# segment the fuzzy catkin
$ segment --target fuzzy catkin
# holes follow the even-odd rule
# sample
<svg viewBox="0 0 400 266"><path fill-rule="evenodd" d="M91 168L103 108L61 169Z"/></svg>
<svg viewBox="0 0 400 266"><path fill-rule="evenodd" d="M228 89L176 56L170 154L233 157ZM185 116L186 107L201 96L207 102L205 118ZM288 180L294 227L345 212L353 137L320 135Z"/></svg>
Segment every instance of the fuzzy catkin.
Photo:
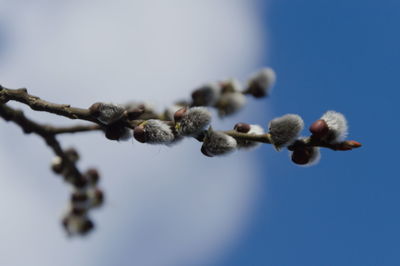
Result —
<svg viewBox="0 0 400 266"><path fill-rule="evenodd" d="M246 103L246 97L240 92L227 92L222 95L216 105L218 109L218 114L222 117L224 116L233 114L240 110Z"/></svg>
<svg viewBox="0 0 400 266"><path fill-rule="evenodd" d="M176 130L179 135L186 136L193 136L204 130L211 122L211 113L204 107L193 107L188 109L176 124Z"/></svg>
<svg viewBox="0 0 400 266"><path fill-rule="evenodd" d="M196 106L211 106L215 104L219 98L221 94L221 87L219 84L215 83L208 83L193 91L192 96L193 105Z"/></svg>
<svg viewBox="0 0 400 266"><path fill-rule="evenodd" d="M144 124L144 128L146 136L147 141L146 142L150 144L168 144L174 141L175 138L170 126L160 120L150 119L151 120L147 120Z"/></svg>
<svg viewBox="0 0 400 266"><path fill-rule="evenodd" d="M108 125L116 121L122 117L125 110L125 108L121 106L109 103L99 103L95 115L96 119L103 123L103 124Z"/></svg>
<svg viewBox="0 0 400 266"><path fill-rule="evenodd" d="M227 154L234 151L237 146L237 141L232 137L224 133L210 130L207 133L205 138L203 142L202 149L206 152L208 156L212 156L221 155Z"/></svg>
<svg viewBox="0 0 400 266"><path fill-rule="evenodd" d="M247 90L251 93L257 98L267 96L271 93L271 90L274 85L276 80L276 76L275 71L271 68L263 68L252 76L251 77L248 82L248 88Z"/></svg>
<svg viewBox="0 0 400 266"><path fill-rule="evenodd" d="M326 140L333 143L341 141L347 136L348 132L348 128L347 121L344 115L338 112L334 111L326 111L320 119L325 121L328 126L329 130L329 135Z"/></svg>
<svg viewBox="0 0 400 266"><path fill-rule="evenodd" d="M271 136L272 143L277 150L278 150L291 144L297 139L304 126L304 122L300 116L295 114L288 114L281 117L273 119L269 124L269 132Z"/></svg>

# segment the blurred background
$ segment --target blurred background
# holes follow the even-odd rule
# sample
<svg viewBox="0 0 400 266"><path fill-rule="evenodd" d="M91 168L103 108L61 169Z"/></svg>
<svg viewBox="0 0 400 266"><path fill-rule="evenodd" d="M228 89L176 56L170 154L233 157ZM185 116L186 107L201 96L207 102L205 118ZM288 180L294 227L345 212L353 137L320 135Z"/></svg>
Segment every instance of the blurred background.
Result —
<svg viewBox="0 0 400 266"><path fill-rule="evenodd" d="M99 132L59 137L64 147L76 146L81 154L80 168L98 167L102 174L101 185L106 192L107 205L92 214L97 229L86 238L69 239L63 232L59 220L67 203L69 188L49 170L52 153L37 136L26 136L14 125L0 121L0 207L2 211L0 231L0 265L138 265L142 266L209 265L307 265L400 265L400 217L398 210L400 181L397 173L398 92L397 88L400 37L398 33L400 2L393 0L376 1L368 0L277 0L263 1L225 0L183 1L179 0L57 1L0 0L0 83L9 88L28 87L31 93L52 101L86 107L97 101L124 103L130 100L150 101L161 110L176 100L189 98L191 90L205 82L235 77L244 82L249 75L263 66L270 66L277 71L278 81L270 98L263 100L250 99L245 109L237 115L221 120L215 118L212 125L218 129L229 129L238 121L261 124L265 127L270 119L288 113L299 113L308 125L329 109L346 114L350 125L349 137L365 144L361 149L349 152L323 151L319 165L306 168L293 166L286 151L277 153L268 144L252 152L238 152L222 158L208 158L199 153L200 143L187 140L173 147L143 145L133 141L116 143L106 140ZM42 113L30 112L23 106L13 103L34 119L61 125L75 122Z"/></svg>

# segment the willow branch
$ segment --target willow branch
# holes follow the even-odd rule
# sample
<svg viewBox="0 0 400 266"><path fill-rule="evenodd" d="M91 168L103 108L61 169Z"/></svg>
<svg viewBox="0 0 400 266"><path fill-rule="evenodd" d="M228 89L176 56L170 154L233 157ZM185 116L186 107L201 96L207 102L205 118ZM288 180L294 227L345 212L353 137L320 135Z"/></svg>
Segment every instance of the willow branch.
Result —
<svg viewBox="0 0 400 266"><path fill-rule="evenodd" d="M81 178L83 176L78 169L75 164L67 155L62 148L55 136L55 133L53 132L54 128L37 123L32 120L27 118L22 111L14 109L4 104L0 104L0 115L4 120L13 122L19 126L20 126L24 133L27 134L33 133L41 137L45 142L53 151L55 154L61 158L65 164L65 166L71 174L77 178Z"/></svg>
<svg viewBox="0 0 400 266"><path fill-rule="evenodd" d="M2 87L0 89L0 103L6 103L11 100L19 102L27 105L33 110L38 111L42 111L51 113L70 118L71 119L79 119L88 121L93 122L98 124L98 121L92 117L88 109L79 108L75 107L71 107L71 105L67 104L58 104L49 102L42 99L36 96L29 94L26 88L16 89L15 90Z"/></svg>

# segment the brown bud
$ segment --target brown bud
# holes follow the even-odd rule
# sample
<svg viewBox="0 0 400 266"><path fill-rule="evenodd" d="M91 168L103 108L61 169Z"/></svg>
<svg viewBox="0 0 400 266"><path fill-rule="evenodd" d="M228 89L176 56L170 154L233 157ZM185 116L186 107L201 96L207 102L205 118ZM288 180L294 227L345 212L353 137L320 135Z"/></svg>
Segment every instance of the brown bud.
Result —
<svg viewBox="0 0 400 266"><path fill-rule="evenodd" d="M85 208L74 206L73 206L70 211L70 214L76 216L82 216L86 214L87 213L87 209Z"/></svg>
<svg viewBox="0 0 400 266"><path fill-rule="evenodd" d="M305 148L299 148L294 150L291 157L292 161L296 164L303 165L307 164L310 160L312 156L312 154L309 149Z"/></svg>
<svg viewBox="0 0 400 266"><path fill-rule="evenodd" d="M66 156L72 161L75 162L79 160L79 155L75 148L71 148L73 147L66 149L65 152Z"/></svg>
<svg viewBox="0 0 400 266"><path fill-rule="evenodd" d="M352 140L347 140L349 141L345 141L339 144L339 147L338 145L337 150L345 151L348 150L352 150L354 148L358 148L362 146L362 144L356 141Z"/></svg>
<svg viewBox="0 0 400 266"><path fill-rule="evenodd" d="M174 120L175 122L179 122L183 117L186 113L188 109L187 107L184 107L180 109L175 112L174 116Z"/></svg>
<svg viewBox="0 0 400 266"><path fill-rule="evenodd" d="M115 140L118 141L125 138L126 136L126 129L123 125L122 123L115 123L106 127L105 131L105 135L107 139L111 140Z"/></svg>
<svg viewBox="0 0 400 266"><path fill-rule="evenodd" d="M92 205L96 207L98 207L102 205L104 201L104 194L101 189L96 189L93 193L92 197L93 197L92 201Z"/></svg>
<svg viewBox="0 0 400 266"><path fill-rule="evenodd" d="M98 170L93 168L89 168L85 173L85 175L88 181L91 185L96 185L98 183L100 176Z"/></svg>
<svg viewBox="0 0 400 266"><path fill-rule="evenodd" d="M138 141L142 143L145 143L147 140L147 138L145 130L143 125L142 124L137 126L134 129L134 138Z"/></svg>
<svg viewBox="0 0 400 266"><path fill-rule="evenodd" d="M244 133L248 133L250 131L251 127L249 124L243 123L238 123L234 126L234 130L238 131L236 132Z"/></svg>
<svg viewBox="0 0 400 266"><path fill-rule="evenodd" d="M94 228L94 224L91 220L87 219L82 223L82 224L79 230L79 233L83 235L87 234L88 233Z"/></svg>
<svg viewBox="0 0 400 266"><path fill-rule="evenodd" d="M265 88L263 88L259 82L252 82L249 86L247 92L254 96L256 98L262 98L266 96L267 92Z"/></svg>
<svg viewBox="0 0 400 266"><path fill-rule="evenodd" d="M314 137L321 138L325 136L329 133L329 128L327 124L324 120L320 119L318 120L317 120L311 125L309 129L311 133L312 133Z"/></svg>
<svg viewBox="0 0 400 266"><path fill-rule="evenodd" d="M84 202L88 200L88 198L87 194L83 193L79 193L75 192L71 194L71 202L74 203L79 203Z"/></svg>
<svg viewBox="0 0 400 266"><path fill-rule="evenodd" d="M89 107L89 111L92 116L97 117L100 115L100 110L103 104L104 103L97 102L93 104Z"/></svg>
<svg viewBox="0 0 400 266"><path fill-rule="evenodd" d="M72 179L72 183L75 188L80 189L85 188L88 182L82 175L82 177L76 178L75 177L73 181Z"/></svg>

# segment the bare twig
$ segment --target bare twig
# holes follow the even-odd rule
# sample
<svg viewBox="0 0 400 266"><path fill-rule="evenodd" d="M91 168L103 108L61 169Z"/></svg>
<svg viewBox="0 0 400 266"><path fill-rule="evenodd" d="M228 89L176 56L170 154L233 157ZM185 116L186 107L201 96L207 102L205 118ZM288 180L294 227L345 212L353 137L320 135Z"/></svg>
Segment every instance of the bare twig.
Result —
<svg viewBox="0 0 400 266"><path fill-rule="evenodd" d="M36 96L30 95L25 88L17 89L8 89L3 87L0 91L0 103L5 103L11 100L17 101L24 104L28 105L32 110L39 111L43 111L47 112L52 113L73 119L79 119L88 121L96 123L100 123L96 119L92 117L88 109L72 107L68 104L58 104L49 102L42 99Z"/></svg>
<svg viewBox="0 0 400 266"><path fill-rule="evenodd" d="M4 118L7 121L11 121L19 125L25 134L33 133L43 138L47 145L52 149L55 154L61 158L65 164L66 169L77 179L82 178L82 175L78 169L75 164L67 155L62 148L55 136L55 133L51 130L55 128L53 128L39 124L30 119L27 118L22 111L14 109L4 104L0 104L0 116Z"/></svg>

